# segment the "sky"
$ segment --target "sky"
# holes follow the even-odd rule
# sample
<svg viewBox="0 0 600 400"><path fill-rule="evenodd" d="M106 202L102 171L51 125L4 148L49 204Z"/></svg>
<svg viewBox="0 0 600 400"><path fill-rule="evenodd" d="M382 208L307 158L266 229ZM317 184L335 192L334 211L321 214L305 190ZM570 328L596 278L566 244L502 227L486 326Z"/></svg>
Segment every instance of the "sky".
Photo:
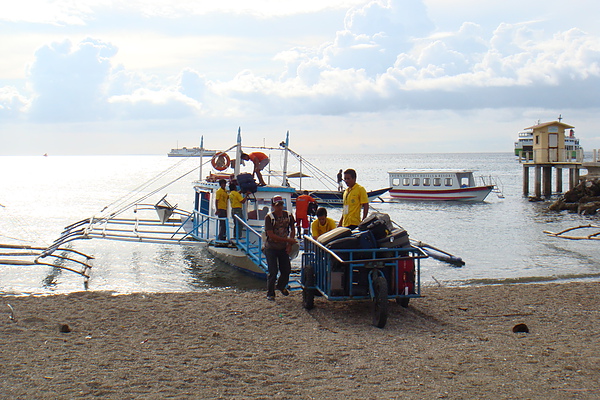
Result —
<svg viewBox="0 0 600 400"><path fill-rule="evenodd" d="M290 132L290 148L305 154L489 152L511 152L519 131L539 122L555 121L560 114L574 129L586 151L600 147L600 3L595 0L526 0L381 0L371 1L349 0L224 0L216 1L193 0L24 0L0 3L0 155L165 154L172 148L197 146L203 136L206 149L224 149L233 144L240 126L244 144L275 146Z"/></svg>

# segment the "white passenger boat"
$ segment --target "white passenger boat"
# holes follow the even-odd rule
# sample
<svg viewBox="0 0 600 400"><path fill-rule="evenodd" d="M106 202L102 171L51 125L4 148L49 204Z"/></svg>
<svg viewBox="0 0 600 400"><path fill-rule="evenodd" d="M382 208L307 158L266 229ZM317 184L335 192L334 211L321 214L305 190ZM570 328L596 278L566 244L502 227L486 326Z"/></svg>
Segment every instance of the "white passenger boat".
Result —
<svg viewBox="0 0 600 400"><path fill-rule="evenodd" d="M481 202L489 195L488 194L497 187L489 182L483 181L481 185L477 185L472 170L452 169L404 169L389 172L390 192L391 197L395 199L408 200L464 201Z"/></svg>

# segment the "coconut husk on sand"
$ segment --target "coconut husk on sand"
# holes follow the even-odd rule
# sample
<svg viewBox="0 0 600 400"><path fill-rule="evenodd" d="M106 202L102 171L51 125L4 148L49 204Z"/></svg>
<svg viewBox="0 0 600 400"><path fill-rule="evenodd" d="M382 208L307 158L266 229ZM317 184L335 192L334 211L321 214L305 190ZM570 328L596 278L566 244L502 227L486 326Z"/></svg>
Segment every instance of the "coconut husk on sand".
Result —
<svg viewBox="0 0 600 400"><path fill-rule="evenodd" d="M186 293L114 295L102 291L40 297L1 296L0 345L0 399L110 398L119 399L211 398L318 399L600 399L600 298L599 283L578 283L423 289L424 298L412 300L407 310L391 302L388 323L384 330L371 326L370 302L331 302L317 297L316 308L308 312L302 308L300 292L268 302L261 291L243 292L231 290ZM512 331L519 324L525 324L529 333Z"/></svg>

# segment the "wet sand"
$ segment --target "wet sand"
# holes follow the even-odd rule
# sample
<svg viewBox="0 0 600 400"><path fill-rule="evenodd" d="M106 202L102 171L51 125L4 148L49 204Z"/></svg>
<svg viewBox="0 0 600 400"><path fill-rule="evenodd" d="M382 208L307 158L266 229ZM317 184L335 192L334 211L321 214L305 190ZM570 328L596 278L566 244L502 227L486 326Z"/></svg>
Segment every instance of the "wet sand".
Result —
<svg viewBox="0 0 600 400"><path fill-rule="evenodd" d="M370 302L331 302L317 297L315 309L308 312L302 308L300 292L268 302L263 291L244 292L229 290L187 293L114 295L102 292L87 292L41 297L2 296L0 306L0 399L75 399L79 398L150 399L183 398L273 399L600 399L600 282L581 282L557 284L506 285L456 288L423 288L424 298L412 300L407 310L391 302L388 324L383 330L371 325ZM526 323L530 333L513 333L513 326Z"/></svg>

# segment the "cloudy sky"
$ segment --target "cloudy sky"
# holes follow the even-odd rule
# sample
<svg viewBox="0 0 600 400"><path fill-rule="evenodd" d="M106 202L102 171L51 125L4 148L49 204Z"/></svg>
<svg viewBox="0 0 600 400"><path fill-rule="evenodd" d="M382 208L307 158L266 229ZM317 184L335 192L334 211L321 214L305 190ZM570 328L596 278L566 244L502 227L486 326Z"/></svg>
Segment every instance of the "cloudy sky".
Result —
<svg viewBox="0 0 600 400"><path fill-rule="evenodd" d="M276 145L289 129L293 149L306 153L485 152L511 151L518 131L537 122L555 120L561 113L565 122L574 125L585 149L600 148L600 3L596 0L485 0L307 0L299 1L277 0L78 0L0 2L0 155L79 154L164 154L172 147L197 145L204 134L206 148L228 148L241 125L245 144Z"/></svg>

